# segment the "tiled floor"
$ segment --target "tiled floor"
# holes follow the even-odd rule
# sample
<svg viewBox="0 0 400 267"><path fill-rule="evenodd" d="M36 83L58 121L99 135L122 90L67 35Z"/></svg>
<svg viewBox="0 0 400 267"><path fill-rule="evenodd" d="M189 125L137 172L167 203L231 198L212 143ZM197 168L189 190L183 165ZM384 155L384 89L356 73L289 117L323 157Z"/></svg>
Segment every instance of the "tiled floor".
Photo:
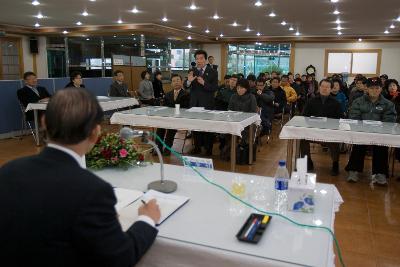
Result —
<svg viewBox="0 0 400 267"><path fill-rule="evenodd" d="M347 155L341 155L341 174L337 177L329 176L330 164L330 158L328 152L323 152L319 145L312 148L313 158L319 182L335 184L345 201L336 215L335 230L342 252L346 266L368 267L373 266L385 267L400 266L400 183L392 177L388 187L376 187L371 191L368 179L370 175L370 159L367 159L366 169L362 180L356 184L350 184L345 181L346 173L343 169L347 161ZM279 159L285 159L286 153L286 142L278 139L275 135L267 145L265 138L263 145L258 153L256 163L250 166L237 166L237 172L248 173L266 176L273 176ZM34 145L33 140L29 135L20 140L16 139L0 140L0 165L15 158L36 153L41 150ZM214 150L214 160L216 169L229 171L230 163L219 160L216 144ZM165 158L166 163L180 164L175 157ZM395 164L395 175L400 176L400 163ZM174 148L180 151L182 143L176 140ZM189 151L189 145L184 150Z"/></svg>

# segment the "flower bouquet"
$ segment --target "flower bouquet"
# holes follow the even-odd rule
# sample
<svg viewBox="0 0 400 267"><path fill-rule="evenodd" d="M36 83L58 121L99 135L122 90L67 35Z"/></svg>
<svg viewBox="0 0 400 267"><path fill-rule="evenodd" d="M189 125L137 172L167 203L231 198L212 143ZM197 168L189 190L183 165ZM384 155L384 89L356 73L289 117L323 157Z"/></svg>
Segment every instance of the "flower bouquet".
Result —
<svg viewBox="0 0 400 267"><path fill-rule="evenodd" d="M137 150L138 146L131 140L126 140L121 138L118 134L114 133L111 133L100 136L97 142L93 148L86 156L86 162L88 168L97 169L101 169L107 167L115 167L122 168L126 169L131 166L136 166L138 162L144 161L144 155Z"/></svg>

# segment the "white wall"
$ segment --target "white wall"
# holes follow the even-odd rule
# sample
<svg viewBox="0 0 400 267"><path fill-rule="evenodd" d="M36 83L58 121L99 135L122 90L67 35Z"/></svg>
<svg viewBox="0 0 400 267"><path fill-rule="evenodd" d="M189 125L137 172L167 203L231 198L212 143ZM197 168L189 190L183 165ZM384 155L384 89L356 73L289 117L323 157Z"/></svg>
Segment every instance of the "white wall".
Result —
<svg viewBox="0 0 400 267"><path fill-rule="evenodd" d="M209 57L210 56L214 56L215 61L214 64L217 65L218 65L218 79L221 80L221 44L204 44L202 47L202 49L206 51Z"/></svg>
<svg viewBox="0 0 400 267"><path fill-rule="evenodd" d="M317 73L317 80L322 79L324 75L325 49L382 49L381 74L386 74L391 78L400 79L400 43L398 42L383 43L367 42L356 42L354 43L296 43L295 48L295 61L294 72L304 74L307 66L311 65L315 66Z"/></svg>
<svg viewBox="0 0 400 267"><path fill-rule="evenodd" d="M37 73L38 78L48 78L47 54L46 41L46 37L42 36L38 37L37 36L38 42L38 48L39 52L36 56L36 59ZM30 36L19 36L23 38L22 39L23 59L24 67L24 72L29 71L33 71L33 56L30 52L29 41Z"/></svg>

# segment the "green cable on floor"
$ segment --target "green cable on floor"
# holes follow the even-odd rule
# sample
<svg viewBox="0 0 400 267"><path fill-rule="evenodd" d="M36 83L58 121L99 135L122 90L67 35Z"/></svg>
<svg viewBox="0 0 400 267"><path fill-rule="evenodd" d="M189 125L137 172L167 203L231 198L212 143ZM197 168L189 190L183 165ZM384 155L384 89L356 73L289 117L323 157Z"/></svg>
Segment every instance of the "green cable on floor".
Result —
<svg viewBox="0 0 400 267"><path fill-rule="evenodd" d="M244 205L261 213L270 216L276 216L288 221L293 224L301 227L315 229L319 229L327 231L332 237L335 243L335 245L341 265L345 267L338 241L335 235L332 230L328 227L311 225L299 223L281 214L273 212L268 212L255 207L236 196L229 191L229 190L222 186L211 181L207 178L200 172L194 167L190 164L186 164L204 180L208 183L220 189L233 198L237 200ZM182 156L182 155L177 152L173 149L167 145L165 143L157 134L153 133L154 137L165 147L184 163L188 163Z"/></svg>

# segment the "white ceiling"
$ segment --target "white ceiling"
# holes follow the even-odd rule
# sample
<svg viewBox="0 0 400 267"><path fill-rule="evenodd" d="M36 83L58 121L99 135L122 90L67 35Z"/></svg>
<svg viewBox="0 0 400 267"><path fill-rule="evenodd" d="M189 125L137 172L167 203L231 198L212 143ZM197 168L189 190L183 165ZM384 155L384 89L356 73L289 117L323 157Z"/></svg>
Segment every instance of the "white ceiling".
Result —
<svg viewBox="0 0 400 267"><path fill-rule="evenodd" d="M254 4L257 0L114 0L97 0L93 2L86 0L38 0L41 4L33 7L30 0L0 0L0 24L16 25L32 27L37 22L43 27L56 27L67 28L76 27L76 21L82 21L82 26L95 25L118 25L117 20L121 18L124 24L147 23L159 24L189 32L215 37L222 33L227 37L256 37L256 33L260 32L262 36L294 37L297 29L304 36L337 36L335 19L340 18L343 36L380 36L400 35L400 22L395 20L400 14L400 0L340 0L335 4L327 0L261 0L262 6L257 8ZM188 8L193 2L199 7L196 11ZM135 5L141 13L134 14L130 11ZM35 17L40 11L46 18L40 19ZM85 17L80 14L86 9L90 15ZM267 15L272 11L276 13L276 17L272 18ZM215 20L211 17L216 13L222 18ZM333 12L336 8L340 11L341 15L334 15ZM230 26L235 20L240 26L236 27ZM163 16L169 18L168 22L161 22ZM194 26L190 29L186 27L189 22ZM387 28L391 32L387 35L383 33ZM248 32L244 31L247 26L253 31ZM287 22L286 26L280 25L283 20ZM204 32L207 28L211 31L208 35ZM395 29L388 28L393 22ZM287 30L292 25L295 31Z"/></svg>

